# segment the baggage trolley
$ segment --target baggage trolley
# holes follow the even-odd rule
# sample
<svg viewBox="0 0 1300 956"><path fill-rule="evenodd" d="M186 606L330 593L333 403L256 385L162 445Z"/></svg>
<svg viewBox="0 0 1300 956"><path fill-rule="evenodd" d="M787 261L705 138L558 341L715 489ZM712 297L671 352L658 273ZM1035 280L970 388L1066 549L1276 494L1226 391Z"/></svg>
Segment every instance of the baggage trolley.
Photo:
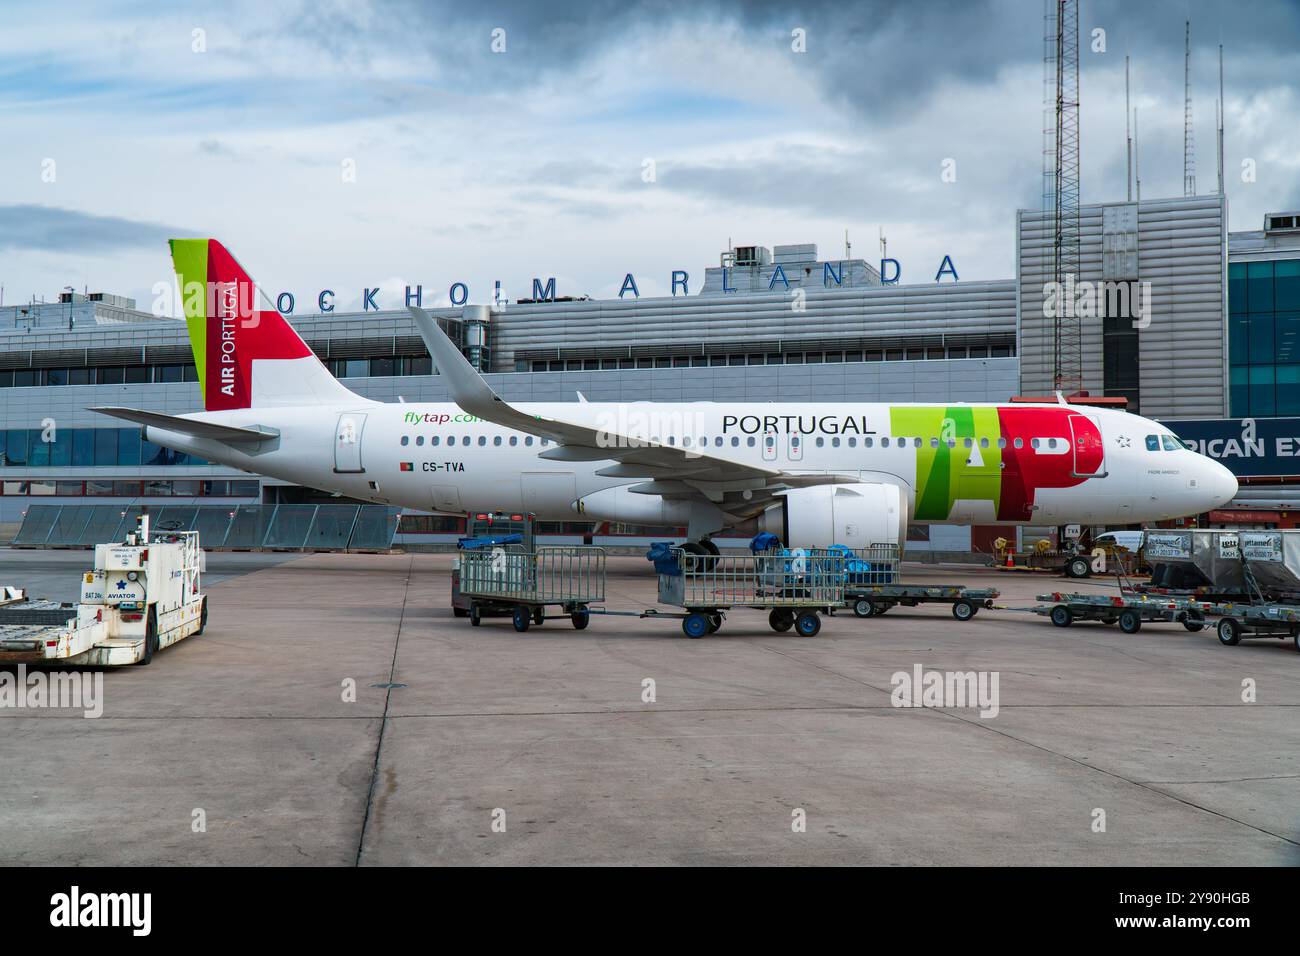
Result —
<svg viewBox="0 0 1300 956"><path fill-rule="evenodd" d="M1267 602L1242 604L1230 602L1221 602L1205 605L1206 612L1219 618L1215 626L1216 634L1220 642L1226 646L1236 646L1244 639L1293 639L1297 650L1300 651L1300 605Z"/></svg>
<svg viewBox="0 0 1300 956"><path fill-rule="evenodd" d="M1206 606L1197 601L1187 598L1138 594L1127 592L1116 595L1053 592L1036 596L1041 603L1032 609L1034 613L1048 617L1056 627L1068 627L1076 620L1099 621L1104 624L1117 624L1123 633L1132 634L1138 632L1144 622L1179 622L1189 631L1200 631L1205 625Z"/></svg>
<svg viewBox="0 0 1300 956"><path fill-rule="evenodd" d="M511 617L516 631L526 632L531 624L539 625L548 618L545 607L558 606L563 614L548 617L567 616L576 630L586 629L590 619L590 605L605 601L606 579L606 555L604 549L584 546L545 546L531 550L496 548L462 552L459 561L459 593L469 601L468 615L472 626L479 626L485 613L504 612Z"/></svg>
<svg viewBox="0 0 1300 956"><path fill-rule="evenodd" d="M798 549L786 552L770 551L744 555L694 554L670 547L671 561L658 569L658 602L683 609L683 613L668 615L682 618L682 630L689 638L701 638L720 629L728 609L743 607L769 611L768 624L778 633L793 629L805 638L816 635L822 626L819 614L844 605L845 557L842 552L820 549Z"/></svg>
<svg viewBox="0 0 1300 956"><path fill-rule="evenodd" d="M899 546L894 544L878 544L847 552L845 600L859 618L877 616L898 605L913 607L927 603L948 603L955 619L963 622L972 619L980 608L991 608L1000 591L993 588L973 588L950 584L924 585L908 585L901 582Z"/></svg>

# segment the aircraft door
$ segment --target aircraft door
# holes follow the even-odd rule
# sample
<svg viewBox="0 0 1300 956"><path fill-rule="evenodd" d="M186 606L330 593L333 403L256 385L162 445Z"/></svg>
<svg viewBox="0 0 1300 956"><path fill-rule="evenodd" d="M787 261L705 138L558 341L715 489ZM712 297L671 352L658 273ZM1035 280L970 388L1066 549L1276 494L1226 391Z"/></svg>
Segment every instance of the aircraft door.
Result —
<svg viewBox="0 0 1300 956"><path fill-rule="evenodd" d="M1091 419L1082 415L1074 414L1069 416L1073 449L1073 477L1105 477L1107 473L1104 458L1104 444L1099 426Z"/></svg>
<svg viewBox="0 0 1300 956"><path fill-rule="evenodd" d="M362 463L361 452L362 436L367 416L365 413L344 413L339 416L336 428L334 447L334 473L363 473L365 470Z"/></svg>

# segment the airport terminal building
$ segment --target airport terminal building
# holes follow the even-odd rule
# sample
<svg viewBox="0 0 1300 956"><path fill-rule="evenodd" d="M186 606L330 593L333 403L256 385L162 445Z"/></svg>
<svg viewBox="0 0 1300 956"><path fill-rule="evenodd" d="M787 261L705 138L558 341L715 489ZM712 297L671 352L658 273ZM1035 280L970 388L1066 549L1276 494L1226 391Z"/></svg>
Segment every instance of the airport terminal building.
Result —
<svg viewBox="0 0 1300 956"><path fill-rule="evenodd" d="M724 252L693 294L601 300L566 297L538 281L529 299L434 310L452 336L504 397L515 401L615 400L690 401L729 400L1003 402L1016 395L1051 395L1051 320L1044 315L1044 285L1052 257L1041 211L1021 210L1014 218L1016 276L997 281L966 281L944 272L937 281L908 284L890 281L892 260L826 259L811 245L737 247ZM1237 472L1243 484L1235 515L1212 513L1206 520L1290 527L1299 470L1283 452L1299 442L1300 382L1300 214L1269 215L1262 230L1230 233L1225 198L1213 195L1083 206L1081 281L1140 281L1149 289L1149 306L1140 323L1131 315L1097 315L1082 322L1084 385L1090 394L1124 397L1133 411L1162 420ZM179 509L216 506L231 514L250 504L302 506L338 503L327 495L222 467L142 442L139 429L88 410L96 406L126 406L177 414L202 410L196 374L183 321L154 316L126 298L65 292L57 302L0 308L0 539L9 539L33 506L99 505L102 516L142 505ZM401 303L413 290L382 290L384 308L287 316L314 352L353 392L382 401L440 401L447 396ZM909 549L968 550L999 530L938 527L916 530ZM396 530L412 542L455 534L457 518L403 515ZM594 534L596 540L665 531L564 522L542 529L555 535Z"/></svg>

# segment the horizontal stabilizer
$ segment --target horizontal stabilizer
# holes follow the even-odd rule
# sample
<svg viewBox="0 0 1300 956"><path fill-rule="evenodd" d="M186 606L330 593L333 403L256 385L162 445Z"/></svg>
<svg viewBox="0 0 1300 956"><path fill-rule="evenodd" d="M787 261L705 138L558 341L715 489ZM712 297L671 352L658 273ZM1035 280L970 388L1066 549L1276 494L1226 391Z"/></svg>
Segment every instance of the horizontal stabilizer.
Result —
<svg viewBox="0 0 1300 956"><path fill-rule="evenodd" d="M231 426L148 411L121 407L94 407L89 410L139 424L187 435L195 438L216 440L229 444L243 444L264 441L279 436L278 430L256 426Z"/></svg>

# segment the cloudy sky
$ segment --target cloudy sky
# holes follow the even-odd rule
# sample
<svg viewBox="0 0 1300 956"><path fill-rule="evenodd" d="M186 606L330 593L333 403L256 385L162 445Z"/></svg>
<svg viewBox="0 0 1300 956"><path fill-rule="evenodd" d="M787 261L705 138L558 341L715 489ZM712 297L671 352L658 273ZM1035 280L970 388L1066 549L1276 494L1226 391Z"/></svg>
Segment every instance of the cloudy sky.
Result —
<svg viewBox="0 0 1300 956"><path fill-rule="evenodd" d="M380 286L380 307L396 307L407 282L442 300L454 280L469 283L471 301L489 302L496 279L511 299L529 294L532 276L557 276L560 294L616 295L625 271L634 272L643 295L667 293L673 268L691 272L692 290L728 244L818 243L823 256L840 257L847 228L856 254L876 259L881 227L908 281L932 281L942 255L951 254L963 280L1013 276L1014 209L1041 204L1043 0L934 0L815 3L548 1L280 0L223 4L78 2L5 5L0 41L0 276L6 304L56 295L66 285L133 295L147 309L155 283L171 279L165 241L170 236L218 236L268 292L291 291L305 313L321 288L335 289L340 307L359 305L362 287ZM1183 19L1191 17L1198 186L1214 191L1217 47L1225 45L1228 191L1233 229L1259 229L1265 212L1300 207L1300 5L1293 0L1081 0L1082 186L1084 202L1124 199L1124 56L1131 56L1145 198L1182 194ZM1255 160L1256 182L1241 182L1242 160ZM942 178L945 160L955 160L956 182Z"/></svg>

